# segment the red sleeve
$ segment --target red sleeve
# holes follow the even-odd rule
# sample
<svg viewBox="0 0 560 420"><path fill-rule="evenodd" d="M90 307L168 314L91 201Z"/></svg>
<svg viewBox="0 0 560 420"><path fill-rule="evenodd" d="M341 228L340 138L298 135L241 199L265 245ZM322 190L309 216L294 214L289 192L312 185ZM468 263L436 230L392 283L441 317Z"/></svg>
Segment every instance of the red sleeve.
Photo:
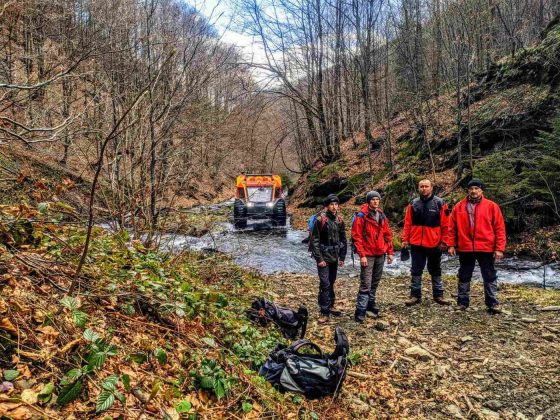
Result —
<svg viewBox="0 0 560 420"><path fill-rule="evenodd" d="M440 214L441 237L441 240L444 245L448 245L447 243L449 231L450 216L446 213L448 213L448 205L445 203L442 207Z"/></svg>
<svg viewBox="0 0 560 420"><path fill-rule="evenodd" d="M356 215L353 225L351 233L353 242L356 249L360 257L365 256L364 248L363 243L364 243L363 232L364 217L359 217L361 216Z"/></svg>
<svg viewBox="0 0 560 420"><path fill-rule="evenodd" d="M493 226L496 240L495 245L495 250L498 251L504 252L506 247L506 235L505 224L503 216L500 207L495 203L493 211Z"/></svg>
<svg viewBox="0 0 560 420"><path fill-rule="evenodd" d="M451 213L449 220L447 232L447 238L445 241L446 245L452 247L457 247L457 239L456 235L457 229L457 221L456 219L457 215L457 211L458 205L455 205Z"/></svg>
<svg viewBox="0 0 560 420"><path fill-rule="evenodd" d="M412 216L411 205L409 204L406 209L404 225L402 241L405 242L410 242L410 232L412 221Z"/></svg>
<svg viewBox="0 0 560 420"><path fill-rule="evenodd" d="M392 233L387 219L385 219L384 222L384 227L383 232L384 238L386 242L388 245L387 254L392 255L394 255L394 252L392 238Z"/></svg>

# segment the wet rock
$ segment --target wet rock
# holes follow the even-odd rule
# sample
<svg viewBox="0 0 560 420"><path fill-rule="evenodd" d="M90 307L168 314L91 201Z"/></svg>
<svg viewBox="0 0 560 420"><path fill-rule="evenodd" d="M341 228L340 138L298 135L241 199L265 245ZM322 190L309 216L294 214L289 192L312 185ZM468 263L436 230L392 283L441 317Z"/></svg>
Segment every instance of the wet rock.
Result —
<svg viewBox="0 0 560 420"><path fill-rule="evenodd" d="M480 413L483 418L487 420L500 419L500 414L487 408L485 408L480 411Z"/></svg>
<svg viewBox="0 0 560 420"><path fill-rule="evenodd" d="M552 342L556 340L556 336L554 334L545 332L545 333L542 334L542 338L548 341Z"/></svg>
<svg viewBox="0 0 560 420"><path fill-rule="evenodd" d="M499 411L503 406L504 405L500 402L496 400L489 400L485 402L484 401L483 406L491 410L495 411Z"/></svg>
<svg viewBox="0 0 560 420"><path fill-rule="evenodd" d="M537 321L537 319L536 318L524 317L520 319L522 322L527 323L536 323Z"/></svg>
<svg viewBox="0 0 560 420"><path fill-rule="evenodd" d="M461 342L463 343L467 343L468 342L473 341L473 337L471 336L465 336L461 338Z"/></svg>
<svg viewBox="0 0 560 420"><path fill-rule="evenodd" d="M379 331L384 331L390 328L390 326L389 322L380 320L375 323L374 328Z"/></svg>
<svg viewBox="0 0 560 420"><path fill-rule="evenodd" d="M437 365L436 368L436 376L440 378L445 378L450 370L450 366L448 365Z"/></svg>
<svg viewBox="0 0 560 420"><path fill-rule="evenodd" d="M400 346L405 347L412 347L412 345L413 345L411 341L404 337L399 337L397 340L397 342Z"/></svg>
<svg viewBox="0 0 560 420"><path fill-rule="evenodd" d="M451 404L446 407L446 411L455 418L459 419L463 419L465 418L462 413L460 408L457 406L453 404Z"/></svg>
<svg viewBox="0 0 560 420"><path fill-rule="evenodd" d="M370 405L360 399L356 398L352 398L351 401L350 406L352 414L357 417L362 417L367 414L370 410Z"/></svg>
<svg viewBox="0 0 560 420"><path fill-rule="evenodd" d="M541 307L537 308L537 310L542 311L560 311L560 306L547 306L545 307Z"/></svg>
<svg viewBox="0 0 560 420"><path fill-rule="evenodd" d="M23 379L16 381L14 383L16 389L20 390L24 390L32 388L33 384L34 386L34 381L27 380Z"/></svg>
<svg viewBox="0 0 560 420"><path fill-rule="evenodd" d="M413 346L411 347L410 347L405 350L405 354L414 358L421 361L428 361L432 359L432 355L427 351L419 346Z"/></svg>

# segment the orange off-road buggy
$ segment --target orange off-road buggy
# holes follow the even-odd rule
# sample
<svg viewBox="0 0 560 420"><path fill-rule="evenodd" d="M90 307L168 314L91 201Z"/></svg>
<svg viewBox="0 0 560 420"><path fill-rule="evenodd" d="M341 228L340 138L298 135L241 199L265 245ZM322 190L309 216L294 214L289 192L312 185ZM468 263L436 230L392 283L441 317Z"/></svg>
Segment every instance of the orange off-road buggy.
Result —
<svg viewBox="0 0 560 420"><path fill-rule="evenodd" d="M283 195L281 178L277 175L267 174L247 174L238 176L236 180L236 196L234 204L234 223L236 228L246 228L248 219L270 219L277 226L286 226L286 205Z"/></svg>

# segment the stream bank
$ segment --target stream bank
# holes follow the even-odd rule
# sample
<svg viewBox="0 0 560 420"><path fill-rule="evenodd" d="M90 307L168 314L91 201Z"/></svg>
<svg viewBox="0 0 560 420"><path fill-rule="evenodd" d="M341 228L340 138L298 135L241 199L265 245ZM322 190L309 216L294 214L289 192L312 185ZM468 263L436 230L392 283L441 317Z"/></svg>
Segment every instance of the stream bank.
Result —
<svg viewBox="0 0 560 420"><path fill-rule="evenodd" d="M176 234L165 236L164 240L167 247L174 250L217 251L231 255L239 265L257 270L265 274L283 273L302 274L316 274L316 266L307 249L307 244L301 242L307 237L307 232L292 228L290 219L286 228L276 228L267 222L251 222L245 230L236 230L230 222L221 222L211 231L200 237ZM498 270L499 282L511 284L528 284L542 287L544 277L547 287L560 287L560 269L558 265L551 264L543 266L541 262L513 257L509 257L496 264ZM410 261L402 262L398 251L394 264L384 266L386 275L395 276L408 274L410 269ZM345 267L340 270L340 276L353 278L359 276L359 260L356 255L354 266L349 252ZM458 270L458 259L444 255L442 259L442 268L444 275L455 276ZM473 278L480 279L480 273L477 267Z"/></svg>

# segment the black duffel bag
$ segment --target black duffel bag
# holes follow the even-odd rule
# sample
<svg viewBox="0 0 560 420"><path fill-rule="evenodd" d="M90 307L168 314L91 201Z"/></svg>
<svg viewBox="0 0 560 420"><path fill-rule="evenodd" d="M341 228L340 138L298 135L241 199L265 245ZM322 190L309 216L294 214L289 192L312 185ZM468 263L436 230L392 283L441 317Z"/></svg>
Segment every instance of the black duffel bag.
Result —
<svg viewBox="0 0 560 420"><path fill-rule="evenodd" d="M319 346L309 340L298 340L288 347L279 345L271 354L258 373L282 392L294 392L303 394L308 398L318 398L331 395L336 396L340 390L345 377L349 351L349 345L346 335L342 329L337 325L334 338L336 344L335 351L331 354L324 354ZM303 348L310 348L315 354L302 353Z"/></svg>
<svg viewBox="0 0 560 420"><path fill-rule="evenodd" d="M299 337L303 338L306 332L308 317L308 309L303 305L300 306L297 312L291 309L279 306L272 302L264 298L258 298L252 303L251 308L247 310L247 316L253 321L264 327L271 323L275 323L279 328L284 336L289 339L295 339L300 331Z"/></svg>

